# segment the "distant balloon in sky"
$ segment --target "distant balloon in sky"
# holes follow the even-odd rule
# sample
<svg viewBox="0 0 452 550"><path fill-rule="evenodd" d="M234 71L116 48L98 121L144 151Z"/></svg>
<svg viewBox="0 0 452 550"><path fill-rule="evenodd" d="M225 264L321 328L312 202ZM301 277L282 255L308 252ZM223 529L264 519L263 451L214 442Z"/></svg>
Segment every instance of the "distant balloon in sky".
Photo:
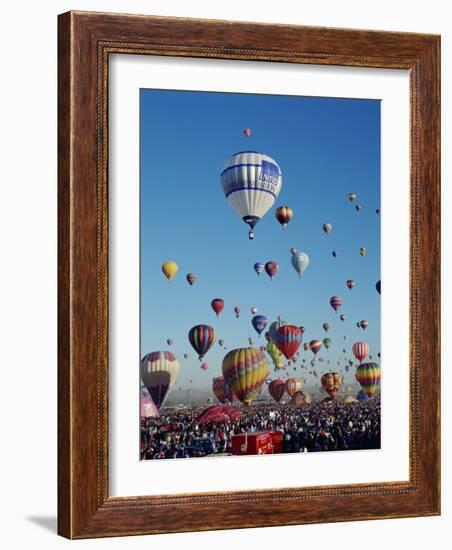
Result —
<svg viewBox="0 0 452 550"><path fill-rule="evenodd" d="M340 320L343 321L346 319L346 316L343 314L340 315Z"/></svg>
<svg viewBox="0 0 452 550"><path fill-rule="evenodd" d="M334 251L333 250L332 255L335 259L337 257L337 253L338 252Z"/></svg>
<svg viewBox="0 0 452 550"><path fill-rule="evenodd" d="M324 339L323 340L323 344L327 350L328 349L330 348L332 342L331 338L326 338Z"/></svg>
<svg viewBox="0 0 452 550"><path fill-rule="evenodd" d="M178 267L177 263L171 260L164 262L161 267L162 271L167 279L171 282L175 277L178 271Z"/></svg>
<svg viewBox="0 0 452 550"><path fill-rule="evenodd" d="M330 303L331 306L336 312L342 304L343 302L342 298L338 296L333 296L332 298L331 296Z"/></svg>
<svg viewBox="0 0 452 550"><path fill-rule="evenodd" d="M190 285L191 286L196 282L197 278L196 274L192 273L188 273L186 276L186 279L187 281Z"/></svg>
<svg viewBox="0 0 452 550"><path fill-rule="evenodd" d="M211 303L211 307L218 317L224 308L224 302L223 300L219 298L214 298Z"/></svg>
<svg viewBox="0 0 452 550"><path fill-rule="evenodd" d="M356 206L355 204L355 209L358 211L360 211L362 207L360 206L362 205L357 204Z"/></svg>
<svg viewBox="0 0 452 550"><path fill-rule="evenodd" d="M303 345L304 350L307 351L309 348L309 344L305 342Z"/></svg>
<svg viewBox="0 0 452 550"><path fill-rule="evenodd" d="M288 224L293 216L293 211L290 207L286 206L281 206L277 208L275 212L275 216L278 221L282 226L283 230Z"/></svg>
<svg viewBox="0 0 452 550"><path fill-rule="evenodd" d="M380 213L380 208L377 208L376 211L377 215L381 214Z"/></svg>
<svg viewBox="0 0 452 550"><path fill-rule="evenodd" d="M347 280L346 284L349 289L351 290L355 286L355 282L352 280Z"/></svg>
<svg viewBox="0 0 452 550"><path fill-rule="evenodd" d="M237 306L234 307L234 311L237 319L238 318L240 317L240 308Z"/></svg>
<svg viewBox="0 0 452 550"><path fill-rule="evenodd" d="M205 363L202 363L200 368L203 370L207 370L208 368L208 364L204 362Z"/></svg>
<svg viewBox="0 0 452 550"><path fill-rule="evenodd" d="M207 325L196 325L190 329L188 337L191 345L198 354L201 361L204 356L208 351L214 342L216 338L215 328Z"/></svg>
<svg viewBox="0 0 452 550"><path fill-rule="evenodd" d="M301 326L299 327L302 335L303 335L305 331L305 327Z"/></svg>
<svg viewBox="0 0 452 550"><path fill-rule="evenodd" d="M308 255L304 252L298 252L294 254L293 254L291 258L291 262L293 267L300 277L304 272L307 268L309 264L309 259Z"/></svg>
<svg viewBox="0 0 452 550"><path fill-rule="evenodd" d="M379 280L376 284L376 289L379 294L381 294L381 280Z"/></svg>
<svg viewBox="0 0 452 550"><path fill-rule="evenodd" d="M167 345L170 346L173 344L173 340L170 338L166 340Z"/></svg>
<svg viewBox="0 0 452 550"><path fill-rule="evenodd" d="M315 356L321 348L322 344L319 340L311 340L309 343L309 347L312 352L313 352Z"/></svg>
<svg viewBox="0 0 452 550"><path fill-rule="evenodd" d="M257 315L253 317L251 322L253 327L259 335L259 337L267 325L268 321L266 317L262 315Z"/></svg>
<svg viewBox="0 0 452 550"><path fill-rule="evenodd" d="M367 248L361 247L360 250L360 254L361 256L365 256L367 252L366 249Z"/></svg>
<svg viewBox="0 0 452 550"><path fill-rule="evenodd" d="M220 339L218 343L220 344L218 345L222 347L224 344L224 340L222 339Z"/></svg>
<svg viewBox="0 0 452 550"><path fill-rule="evenodd" d="M258 310L258 308L253 306L252 308L251 306L251 310L250 310L253 315L257 314Z"/></svg>
<svg viewBox="0 0 452 550"><path fill-rule="evenodd" d="M355 201L357 197L355 193L349 193L347 197L350 202L351 202Z"/></svg>
<svg viewBox="0 0 452 550"><path fill-rule="evenodd" d="M282 174L279 166L272 158L262 153L246 151L237 153L226 162L221 173L221 181L224 194L230 205L250 228L249 233L249 238L254 240L254 228L257 223L268 211L272 207L280 192L282 185Z"/></svg>
<svg viewBox="0 0 452 550"><path fill-rule="evenodd" d="M323 328L325 331L326 332L330 329L330 325L329 324L325 322L325 323L322 324Z"/></svg>
<svg viewBox="0 0 452 550"><path fill-rule="evenodd" d="M186 360L189 358L189 354L187 353L186 354L185 352L184 357Z"/></svg>
<svg viewBox="0 0 452 550"><path fill-rule="evenodd" d="M252 130L248 128L247 128L243 130L243 132L246 137L250 137L252 134Z"/></svg>
<svg viewBox="0 0 452 550"><path fill-rule="evenodd" d="M257 262L254 265L254 270L257 274L259 276L264 270L264 264Z"/></svg>
<svg viewBox="0 0 452 550"><path fill-rule="evenodd" d="M368 326L368 321L366 320L361 320L360 322L360 326L364 331Z"/></svg>
<svg viewBox="0 0 452 550"><path fill-rule="evenodd" d="M368 344L364 342L356 342L352 347L353 355L354 353L355 358L362 362L368 354L369 350Z"/></svg>
<svg viewBox="0 0 452 550"><path fill-rule="evenodd" d="M279 267L277 263L273 261L272 261L265 263L265 271L272 281L274 277L277 274Z"/></svg>
<svg viewBox="0 0 452 550"><path fill-rule="evenodd" d="M328 235L332 230L333 228L331 224L327 223L326 223L322 226L324 233Z"/></svg>
<svg viewBox="0 0 452 550"><path fill-rule="evenodd" d="M290 249L290 253L293 255L297 253L297 249L293 247L291 248Z"/></svg>

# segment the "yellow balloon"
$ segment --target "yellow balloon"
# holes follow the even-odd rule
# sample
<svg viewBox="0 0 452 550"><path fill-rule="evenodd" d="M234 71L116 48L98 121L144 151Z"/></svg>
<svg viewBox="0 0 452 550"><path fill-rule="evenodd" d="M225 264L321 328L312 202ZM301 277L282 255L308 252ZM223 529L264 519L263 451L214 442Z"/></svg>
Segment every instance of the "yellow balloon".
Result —
<svg viewBox="0 0 452 550"><path fill-rule="evenodd" d="M167 261L162 264L162 271L167 279L171 282L175 277L178 271L178 266L176 262L172 261Z"/></svg>

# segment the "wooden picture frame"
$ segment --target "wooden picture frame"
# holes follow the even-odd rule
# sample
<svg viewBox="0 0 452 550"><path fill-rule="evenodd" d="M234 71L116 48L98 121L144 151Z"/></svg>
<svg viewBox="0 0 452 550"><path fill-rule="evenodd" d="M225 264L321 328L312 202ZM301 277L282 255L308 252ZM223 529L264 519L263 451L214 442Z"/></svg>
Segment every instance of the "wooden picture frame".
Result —
<svg viewBox="0 0 452 550"><path fill-rule="evenodd" d="M58 193L59 222L58 269L59 314L58 321L58 396L59 402L58 427L58 533L69 538L78 538L221 529L435 515L440 513L440 145L440 37L432 35L247 23L80 12L70 12L59 16ZM363 67L408 69L410 74L411 141L410 224L410 434L409 481L200 494L189 494L143 497L109 497L108 484L108 106L107 100L109 55L114 53L196 57Z"/></svg>

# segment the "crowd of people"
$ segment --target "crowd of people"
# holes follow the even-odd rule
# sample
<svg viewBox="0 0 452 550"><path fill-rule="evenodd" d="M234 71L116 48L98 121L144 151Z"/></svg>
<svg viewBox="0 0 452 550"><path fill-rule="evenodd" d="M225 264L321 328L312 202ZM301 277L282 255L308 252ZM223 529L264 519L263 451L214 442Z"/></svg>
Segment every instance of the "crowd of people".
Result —
<svg viewBox="0 0 452 550"><path fill-rule="evenodd" d="M196 421L204 407L193 406L185 409L167 408L160 411L160 417L141 419L141 458L145 460L152 459L198 457L217 454L232 454L232 436L236 434L266 431L279 431L283 433L283 452L287 453L369 449L380 449L380 398L375 398L370 400L347 403L331 400L327 400L295 408L285 404L254 403L250 408L241 408L241 417L235 420L202 424Z"/></svg>

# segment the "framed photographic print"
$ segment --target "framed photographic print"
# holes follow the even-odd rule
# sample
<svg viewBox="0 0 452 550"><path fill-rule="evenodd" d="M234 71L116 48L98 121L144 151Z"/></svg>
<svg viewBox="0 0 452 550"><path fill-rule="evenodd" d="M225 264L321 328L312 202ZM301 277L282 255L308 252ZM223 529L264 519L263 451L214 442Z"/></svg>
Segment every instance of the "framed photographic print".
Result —
<svg viewBox="0 0 452 550"><path fill-rule="evenodd" d="M59 17L59 534L76 538L309 523L439 514L439 312L439 36L81 12L69 12Z"/></svg>

